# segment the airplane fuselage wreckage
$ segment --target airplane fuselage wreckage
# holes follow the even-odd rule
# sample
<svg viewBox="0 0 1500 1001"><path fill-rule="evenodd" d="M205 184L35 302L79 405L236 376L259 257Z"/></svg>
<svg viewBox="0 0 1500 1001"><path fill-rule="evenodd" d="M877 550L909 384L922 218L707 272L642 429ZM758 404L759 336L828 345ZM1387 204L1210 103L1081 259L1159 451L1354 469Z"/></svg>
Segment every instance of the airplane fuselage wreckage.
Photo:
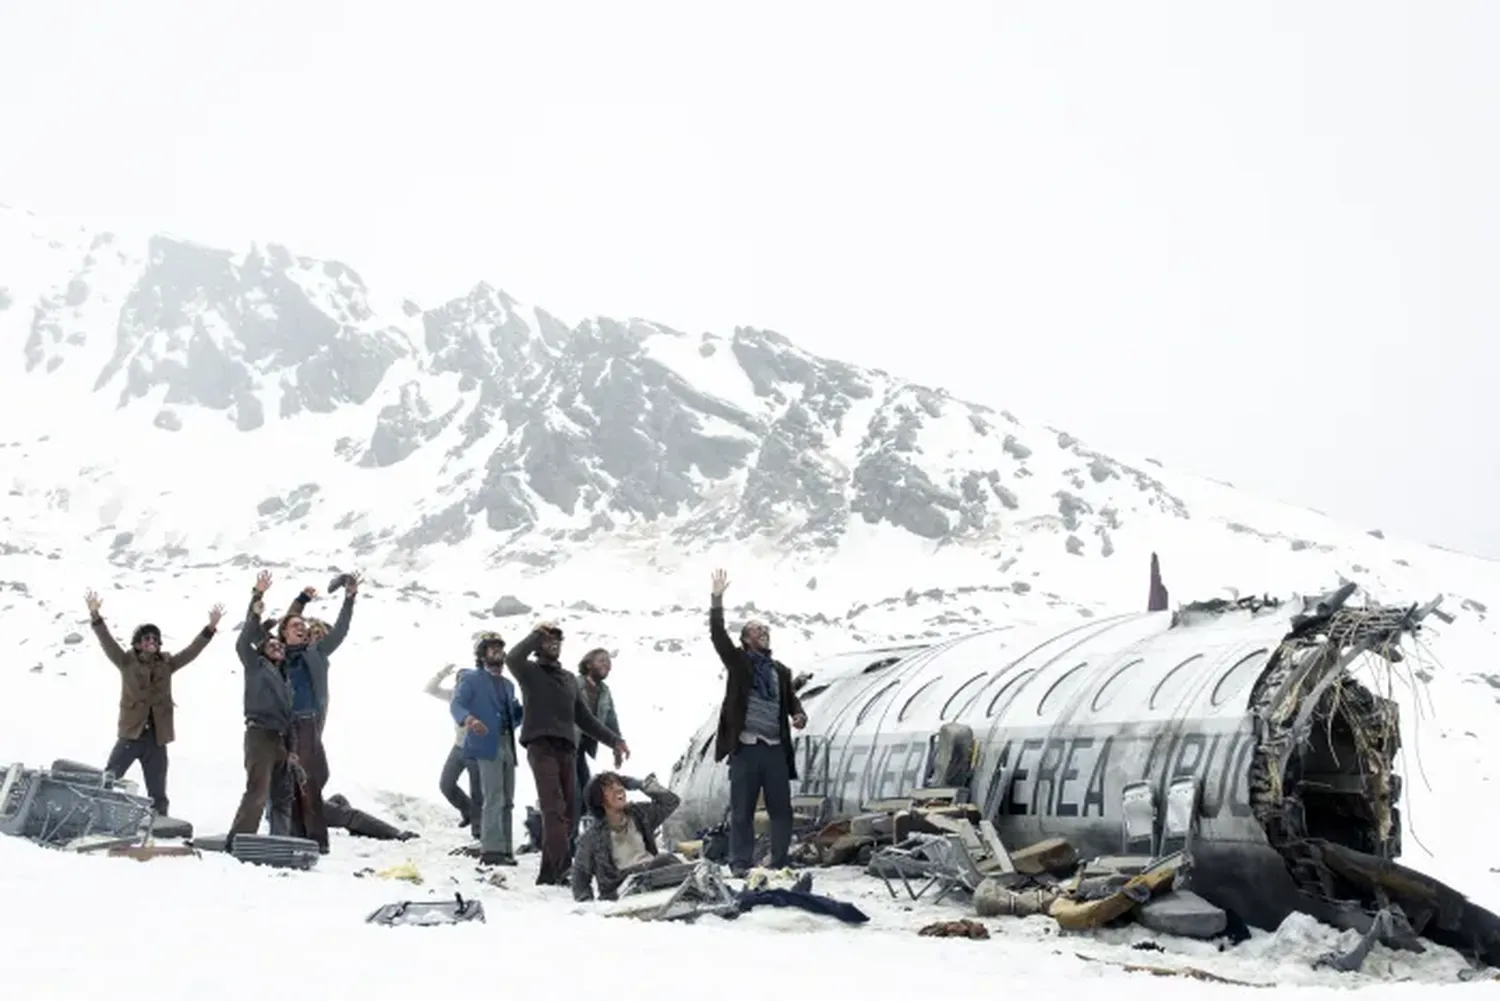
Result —
<svg viewBox="0 0 1500 1001"><path fill-rule="evenodd" d="M1185 854L1193 892L1253 927L1275 930L1292 911L1407 949L1418 935L1500 966L1500 920L1442 883L1396 863L1401 847L1398 707L1355 676L1389 677L1404 659L1401 646L1437 607L1351 605L1355 584L1319 597L1199 602L1170 611L1154 565L1150 610L1048 628L997 627L936 644L847 653L795 669L813 672L800 694L809 722L796 737L794 796L825 797L827 822L860 816L863 805L937 787L959 788L1012 848L1065 838L1080 857ZM684 799L667 832L686 839L723 821L728 803L728 769L713 759L716 710L673 769L672 787Z"/></svg>

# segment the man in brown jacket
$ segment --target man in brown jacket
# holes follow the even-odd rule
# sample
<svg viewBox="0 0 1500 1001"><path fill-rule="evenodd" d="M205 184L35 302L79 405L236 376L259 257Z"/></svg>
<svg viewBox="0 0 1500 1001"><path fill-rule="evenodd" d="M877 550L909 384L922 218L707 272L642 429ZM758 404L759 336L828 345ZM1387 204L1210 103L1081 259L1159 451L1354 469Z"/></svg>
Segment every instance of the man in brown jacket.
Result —
<svg viewBox="0 0 1500 1001"><path fill-rule="evenodd" d="M146 623L135 628L129 650L122 649L109 631L99 611L102 601L92 589L85 596L93 630L106 655L120 672L121 688L116 741L104 770L121 778L133 763L140 762L146 789L158 815L169 816L169 803L166 790L168 763L167 745L175 739L172 676L198 657L214 636L224 608L215 604L209 615L208 623L188 646L177 654L162 653L160 628Z"/></svg>

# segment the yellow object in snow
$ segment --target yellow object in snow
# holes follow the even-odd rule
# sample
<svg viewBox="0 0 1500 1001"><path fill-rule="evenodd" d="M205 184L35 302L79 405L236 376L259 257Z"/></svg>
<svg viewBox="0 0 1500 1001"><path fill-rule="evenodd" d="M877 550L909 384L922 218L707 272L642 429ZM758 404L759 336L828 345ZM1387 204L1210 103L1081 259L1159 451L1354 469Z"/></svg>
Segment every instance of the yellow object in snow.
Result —
<svg viewBox="0 0 1500 1001"><path fill-rule="evenodd" d="M773 869L757 867L750 870L745 877L745 890L769 889L774 881L789 885L796 882L797 876L796 872L789 868Z"/></svg>
<svg viewBox="0 0 1500 1001"><path fill-rule="evenodd" d="M418 886L423 883L423 878L414 863L409 860L403 863L379 871L375 874L380 878L404 880Z"/></svg>

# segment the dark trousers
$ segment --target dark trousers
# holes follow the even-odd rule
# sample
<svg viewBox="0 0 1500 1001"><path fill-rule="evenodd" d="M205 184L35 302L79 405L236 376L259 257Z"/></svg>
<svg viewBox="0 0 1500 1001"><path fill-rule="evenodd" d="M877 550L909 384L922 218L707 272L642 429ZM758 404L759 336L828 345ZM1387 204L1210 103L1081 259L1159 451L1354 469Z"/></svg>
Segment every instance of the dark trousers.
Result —
<svg viewBox="0 0 1500 1001"><path fill-rule="evenodd" d="M253 834L257 832L268 798L276 797L272 807L272 833L277 833L274 819L279 812L290 812L290 805L282 800L291 793L289 784L276 781L278 769L284 769L288 751L288 738L269 729L248 726L244 738L244 759L246 774L246 788L230 828L229 834Z"/></svg>
<svg viewBox="0 0 1500 1001"><path fill-rule="evenodd" d="M324 813L323 793L329 777L329 769L321 738L321 730L317 715L296 716L293 724L291 750L298 758L296 769L284 765L286 777L292 782L292 811L290 832L293 836L306 838L317 842L325 851L328 847L328 827Z"/></svg>
<svg viewBox="0 0 1500 1001"><path fill-rule="evenodd" d="M584 811L583 800L584 791L590 778L589 758L580 751L575 751L576 770L575 785L575 808L571 818L569 844L569 858L571 858L576 850L576 846L582 815Z"/></svg>
<svg viewBox="0 0 1500 1001"><path fill-rule="evenodd" d="M576 755L574 746L566 740L552 737L538 737L527 746L527 754L537 791L543 826L542 856L537 885L561 884L568 864L569 837L573 818L577 813Z"/></svg>
<svg viewBox="0 0 1500 1001"><path fill-rule="evenodd" d="M148 719L147 727L138 738L117 740L109 756L105 769L117 778L122 778L132 765L139 762L143 774L145 789L158 815L168 816L169 804L166 789L168 765L168 751L166 746L157 743L155 731Z"/></svg>
<svg viewBox="0 0 1500 1001"><path fill-rule="evenodd" d="M475 838L479 839L483 800L482 786L477 763L474 759L464 759L462 747L454 746L450 750L439 777L439 789L446 799L460 812L463 823L471 826ZM459 783L459 778L466 772L468 777L469 793L465 794Z"/></svg>
<svg viewBox="0 0 1500 1001"><path fill-rule="evenodd" d="M790 775L786 751L782 746L758 743L739 744L729 757L731 815L730 820L729 858L731 869L749 869L753 863L752 855L755 839L754 822L757 802L763 792L771 827L771 845L770 866L777 869L786 865L792 830Z"/></svg>

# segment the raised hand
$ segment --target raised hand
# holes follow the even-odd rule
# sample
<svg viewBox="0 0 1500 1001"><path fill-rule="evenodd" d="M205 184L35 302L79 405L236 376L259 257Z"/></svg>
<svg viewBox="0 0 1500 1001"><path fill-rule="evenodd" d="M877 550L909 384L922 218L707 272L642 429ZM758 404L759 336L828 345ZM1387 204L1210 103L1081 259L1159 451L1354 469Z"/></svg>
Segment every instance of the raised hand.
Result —
<svg viewBox="0 0 1500 1001"><path fill-rule="evenodd" d="M269 589L272 581L272 576L269 570L263 570L259 574L254 585L255 590L263 594Z"/></svg>
<svg viewBox="0 0 1500 1001"><path fill-rule="evenodd" d="M304 598L308 601L310 601L318 595L317 587L310 586L303 589L301 593Z"/></svg>
<svg viewBox="0 0 1500 1001"><path fill-rule="evenodd" d="M729 583L726 570L718 569L713 572L711 580L712 594L715 597L721 597L727 589Z"/></svg>
<svg viewBox="0 0 1500 1001"><path fill-rule="evenodd" d="M214 605L209 614L209 628L216 629L224 613L224 606L221 604Z"/></svg>
<svg viewBox="0 0 1500 1001"><path fill-rule="evenodd" d="M346 595L352 597L358 593L359 586L362 581L362 575L357 572L351 572L345 584Z"/></svg>
<svg viewBox="0 0 1500 1001"><path fill-rule="evenodd" d="M91 589L86 594L85 599L87 608L91 616L98 615L102 600L96 592Z"/></svg>

